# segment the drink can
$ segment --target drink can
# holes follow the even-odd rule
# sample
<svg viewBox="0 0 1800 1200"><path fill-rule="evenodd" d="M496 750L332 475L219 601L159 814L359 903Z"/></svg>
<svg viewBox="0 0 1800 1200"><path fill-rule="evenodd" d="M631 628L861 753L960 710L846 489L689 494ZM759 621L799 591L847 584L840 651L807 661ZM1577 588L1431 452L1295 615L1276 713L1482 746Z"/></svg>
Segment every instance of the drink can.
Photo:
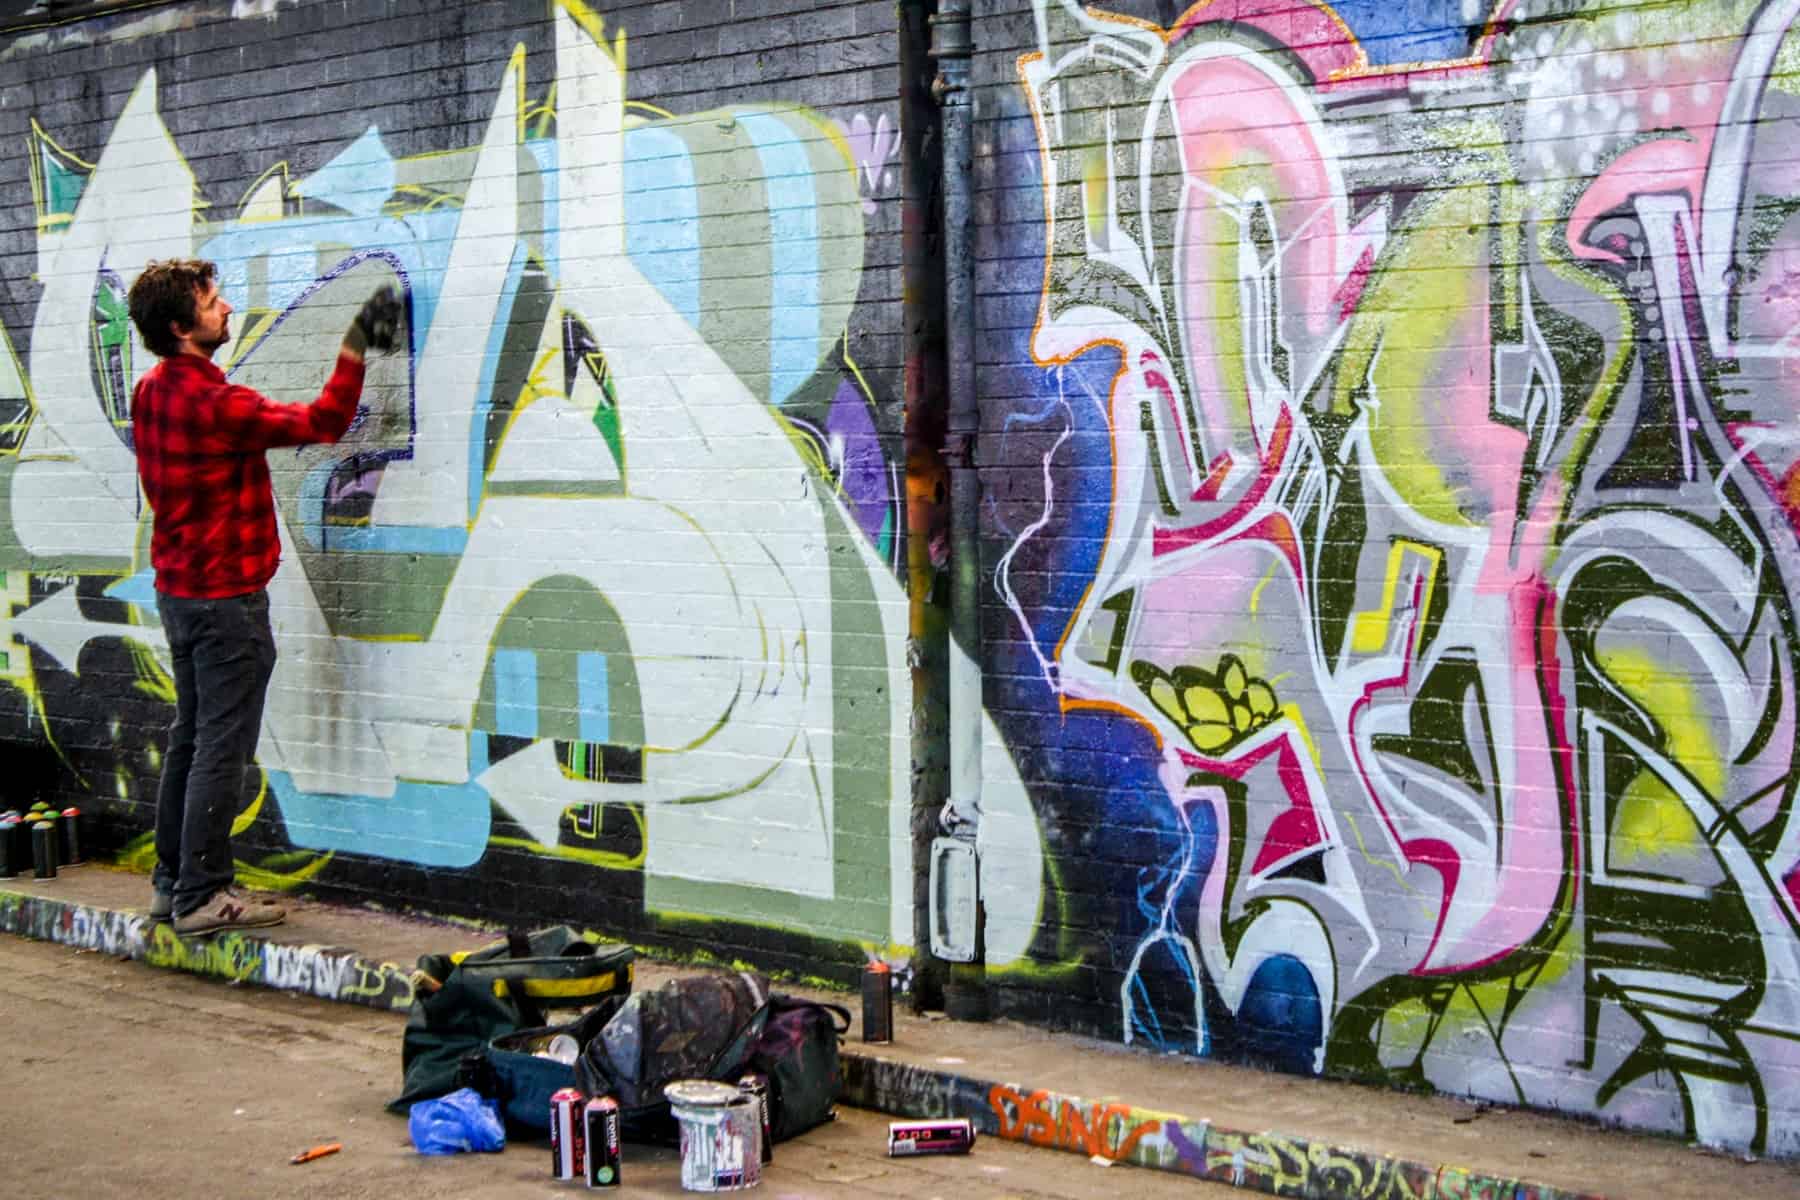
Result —
<svg viewBox="0 0 1800 1200"><path fill-rule="evenodd" d="M883 1043L893 1041L892 978L891 970L885 962L877 961L866 965L861 980L863 1027L862 1038L864 1042Z"/></svg>
<svg viewBox="0 0 1800 1200"><path fill-rule="evenodd" d="M42 879L56 878L57 872L58 837L55 825L48 821L40 821L32 827L32 846L35 878Z"/></svg>
<svg viewBox="0 0 1800 1200"><path fill-rule="evenodd" d="M769 1090L767 1078L759 1073L748 1073L741 1077L738 1083L739 1091L753 1097L757 1107L761 1133L760 1163L767 1164L773 1162L771 1114L769 1108Z"/></svg>
<svg viewBox="0 0 1800 1200"><path fill-rule="evenodd" d="M581 1092L573 1088L564 1088L553 1093L550 1099L550 1125L553 1177L562 1180L577 1180L585 1177L585 1142L582 1111L584 1098Z"/></svg>
<svg viewBox="0 0 1800 1200"><path fill-rule="evenodd" d="M939 1154L965 1154L971 1152L975 1139L975 1132L971 1121L967 1118L914 1120L890 1122L888 1154L892 1157Z"/></svg>
<svg viewBox="0 0 1800 1200"><path fill-rule="evenodd" d="M589 1188L608 1188L621 1186L622 1170L620 1105L611 1096L601 1096L587 1101L584 1112L584 1132L586 1147L586 1181Z"/></svg>

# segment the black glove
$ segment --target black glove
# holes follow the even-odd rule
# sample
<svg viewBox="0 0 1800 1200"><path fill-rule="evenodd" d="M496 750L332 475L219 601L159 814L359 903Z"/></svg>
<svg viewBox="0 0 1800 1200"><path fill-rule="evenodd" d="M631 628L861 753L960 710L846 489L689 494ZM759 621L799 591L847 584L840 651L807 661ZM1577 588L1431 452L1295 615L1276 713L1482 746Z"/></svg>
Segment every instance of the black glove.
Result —
<svg viewBox="0 0 1800 1200"><path fill-rule="evenodd" d="M353 322L346 340L359 345L359 349L387 352L394 349L401 319L404 313L404 303L392 285L386 285L375 292L364 305Z"/></svg>

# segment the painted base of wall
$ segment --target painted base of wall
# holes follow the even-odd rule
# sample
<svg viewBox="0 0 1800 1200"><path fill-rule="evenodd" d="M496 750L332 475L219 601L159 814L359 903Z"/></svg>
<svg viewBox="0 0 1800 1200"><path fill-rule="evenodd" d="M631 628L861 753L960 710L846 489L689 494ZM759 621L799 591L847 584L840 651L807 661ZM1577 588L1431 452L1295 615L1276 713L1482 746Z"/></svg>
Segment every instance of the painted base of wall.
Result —
<svg viewBox="0 0 1800 1200"><path fill-rule="evenodd" d="M998 1083L854 1053L844 1055L845 1081L841 1099L847 1104L907 1117L969 1117L979 1133L1113 1163L1167 1171L1274 1195L1320 1200L1429 1200L1478 1197L1511 1200L1599 1200L1591 1195L1445 1164L1435 1165L1282 1133L1236 1130L1208 1120L1142 1108L1114 1099L1092 1100L1012 1083Z"/></svg>
<svg viewBox="0 0 1800 1200"><path fill-rule="evenodd" d="M0 889L0 931L236 983L247 983L375 1008L406 1012L414 1001L411 972L394 963L372 961L349 949L273 942L240 931L185 938L177 935L169 922L153 922L146 915Z"/></svg>

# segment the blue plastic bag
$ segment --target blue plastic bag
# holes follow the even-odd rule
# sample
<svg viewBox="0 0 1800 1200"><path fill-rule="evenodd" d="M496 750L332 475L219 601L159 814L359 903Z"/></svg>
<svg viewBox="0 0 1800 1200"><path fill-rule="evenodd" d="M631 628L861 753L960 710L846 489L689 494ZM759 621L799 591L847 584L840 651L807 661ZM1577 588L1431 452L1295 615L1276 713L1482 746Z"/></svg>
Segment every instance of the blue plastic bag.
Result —
<svg viewBox="0 0 1800 1200"><path fill-rule="evenodd" d="M409 1114L409 1131L414 1147L423 1155L443 1155L462 1152L498 1152L505 1148L505 1130L495 1102L484 1098L472 1088L462 1088L435 1100L423 1100L412 1104Z"/></svg>

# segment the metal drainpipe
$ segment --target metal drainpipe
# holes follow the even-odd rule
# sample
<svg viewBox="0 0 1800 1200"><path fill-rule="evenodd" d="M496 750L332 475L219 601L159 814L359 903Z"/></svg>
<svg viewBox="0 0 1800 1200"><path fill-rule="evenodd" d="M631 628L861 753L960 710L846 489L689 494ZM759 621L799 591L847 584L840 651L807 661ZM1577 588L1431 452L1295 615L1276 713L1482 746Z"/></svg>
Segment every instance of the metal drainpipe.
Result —
<svg viewBox="0 0 1800 1200"><path fill-rule="evenodd" d="M943 458L946 418L944 268L942 240L940 111L932 89L935 69L929 57L930 21L937 0L902 0L900 15L903 323L906 337L904 434L906 465L906 533L909 616L908 664L912 687L910 722L912 969L908 998L913 1011L943 1010L946 964L932 952L931 862L941 812L948 795L949 730L948 625L948 474Z"/></svg>
<svg viewBox="0 0 1800 1200"><path fill-rule="evenodd" d="M952 572L950 662L950 797L939 820L944 834L933 846L933 875L944 882L930 895L933 906L947 905L951 879L956 879L955 906L964 911L956 923L967 934L949 954L941 945L933 951L951 960L944 988L945 1012L956 1019L985 1020L989 1014L984 945L985 907L979 888L978 838L981 814L982 681L981 677L978 436L979 418L974 349L975 315L972 100L969 77L973 52L970 0L941 0L932 27L931 53L939 68L933 88L941 107L948 406L946 455L950 477L950 564Z"/></svg>

